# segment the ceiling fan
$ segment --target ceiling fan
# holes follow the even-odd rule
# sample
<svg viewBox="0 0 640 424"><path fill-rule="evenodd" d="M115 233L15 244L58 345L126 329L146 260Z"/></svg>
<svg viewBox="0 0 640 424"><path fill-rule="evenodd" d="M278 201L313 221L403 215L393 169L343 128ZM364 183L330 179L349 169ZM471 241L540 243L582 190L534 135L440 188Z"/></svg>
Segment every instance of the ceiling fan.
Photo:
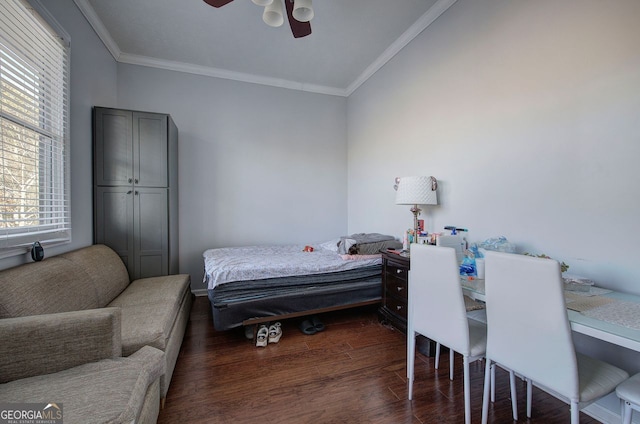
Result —
<svg viewBox="0 0 640 424"><path fill-rule="evenodd" d="M255 4L265 7L263 15L263 20L268 26L279 27L284 23L282 1L284 1L287 13L288 19L294 38L300 38L311 34L310 20L313 18L314 14L312 7L312 0L252 0ZM203 0L208 4L214 7L219 8L229 3L234 0Z"/></svg>

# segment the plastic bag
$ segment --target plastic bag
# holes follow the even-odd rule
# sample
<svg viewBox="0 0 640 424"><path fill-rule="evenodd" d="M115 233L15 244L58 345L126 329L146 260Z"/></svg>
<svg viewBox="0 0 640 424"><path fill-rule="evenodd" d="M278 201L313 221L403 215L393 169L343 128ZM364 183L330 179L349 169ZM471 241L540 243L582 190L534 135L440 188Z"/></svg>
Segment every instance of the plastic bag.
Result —
<svg viewBox="0 0 640 424"><path fill-rule="evenodd" d="M507 238L503 236L498 237L490 238L481 243L478 247L486 250L504 252L511 253L515 253L516 249L515 244L508 242Z"/></svg>
<svg viewBox="0 0 640 424"><path fill-rule="evenodd" d="M460 276L476 276L477 274L475 259L472 253L468 252L465 256L460 266Z"/></svg>

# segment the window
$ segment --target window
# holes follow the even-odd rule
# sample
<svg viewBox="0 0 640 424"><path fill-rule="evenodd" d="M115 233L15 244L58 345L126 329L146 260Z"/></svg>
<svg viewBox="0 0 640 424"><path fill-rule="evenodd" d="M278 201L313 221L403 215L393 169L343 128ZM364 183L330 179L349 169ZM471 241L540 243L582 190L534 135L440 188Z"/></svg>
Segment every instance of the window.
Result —
<svg viewBox="0 0 640 424"><path fill-rule="evenodd" d="M69 47L38 14L28 3L20 0L1 0L0 5L0 256L24 253L34 241L49 243L71 241L68 165L68 87Z"/></svg>

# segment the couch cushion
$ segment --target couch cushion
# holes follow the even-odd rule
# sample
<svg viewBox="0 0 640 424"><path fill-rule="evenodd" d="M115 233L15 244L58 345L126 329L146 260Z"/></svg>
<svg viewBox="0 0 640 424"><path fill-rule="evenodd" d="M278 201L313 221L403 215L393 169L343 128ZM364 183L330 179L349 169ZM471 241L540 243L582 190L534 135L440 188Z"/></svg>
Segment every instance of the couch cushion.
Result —
<svg viewBox="0 0 640 424"><path fill-rule="evenodd" d="M123 355L129 355L145 345L149 345L164 351L179 310L185 296L189 295L190 280L188 274L146 278L133 281L118 297L108 305L120 307L122 311L122 343Z"/></svg>
<svg viewBox="0 0 640 424"><path fill-rule="evenodd" d="M88 310L0 319L0 384L37 375L53 373L89 362L122 356L121 337L121 310L117 308L101 308Z"/></svg>
<svg viewBox="0 0 640 424"><path fill-rule="evenodd" d="M77 267L84 270L89 276L95 288L100 307L104 307L123 291L127 287L130 282L128 272L121 258L110 248L104 245L94 245L64 254L59 256L70 261Z"/></svg>
<svg viewBox="0 0 640 424"><path fill-rule="evenodd" d="M52 257L42 261L23 265L0 272L0 286L2 290L0 297L0 318L6 318L90 309L106 306L100 303L94 283L83 267L76 266L73 262L60 257Z"/></svg>
<svg viewBox="0 0 640 424"><path fill-rule="evenodd" d="M129 423L134 421L141 411L148 387L164 373L163 362L163 353L151 347L146 347L128 358L107 359L82 365L52 374L42 375L23 379L0 385L0 402L26 402L24 403L54 402L63 404L63 419L65 424L82 423Z"/></svg>

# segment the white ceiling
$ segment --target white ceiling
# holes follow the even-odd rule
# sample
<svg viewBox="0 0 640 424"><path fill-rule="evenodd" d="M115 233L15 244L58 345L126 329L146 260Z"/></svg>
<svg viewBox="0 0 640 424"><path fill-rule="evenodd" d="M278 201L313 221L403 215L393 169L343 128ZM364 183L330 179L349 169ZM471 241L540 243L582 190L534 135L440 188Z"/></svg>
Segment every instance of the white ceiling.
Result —
<svg viewBox="0 0 640 424"><path fill-rule="evenodd" d="M312 34L304 38L294 39L286 21L282 27L272 28L262 22L262 8L247 0L238 0L216 9L199 0L74 0L117 61L123 62L314 92L345 96L350 94L403 47L457 0L317 0L312 4L316 15L311 22Z"/></svg>

